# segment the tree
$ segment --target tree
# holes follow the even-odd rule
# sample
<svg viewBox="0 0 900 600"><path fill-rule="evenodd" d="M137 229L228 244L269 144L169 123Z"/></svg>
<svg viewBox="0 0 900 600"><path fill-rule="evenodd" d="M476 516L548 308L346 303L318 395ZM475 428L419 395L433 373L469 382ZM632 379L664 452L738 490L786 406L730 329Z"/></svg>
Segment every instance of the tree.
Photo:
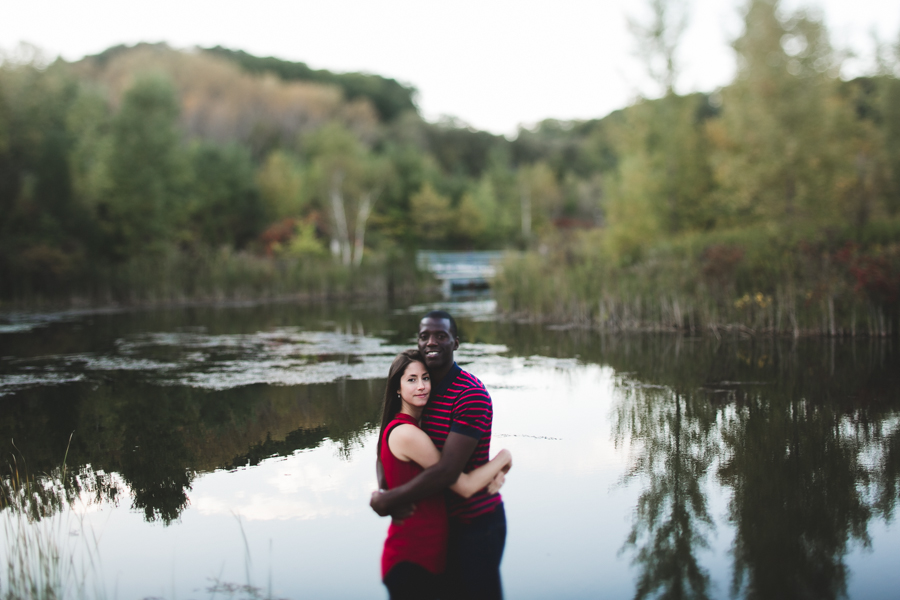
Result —
<svg viewBox="0 0 900 600"><path fill-rule="evenodd" d="M883 136L882 141L888 181L888 189L886 193L886 201L888 212L895 217L900 211L900 78L900 36L893 47L893 56L886 55L882 62L878 90L878 96L881 120L879 129Z"/></svg>
<svg viewBox="0 0 900 600"><path fill-rule="evenodd" d="M74 139L67 126L67 114L78 94L77 83L60 63L48 65L35 48L23 45L16 56L0 62L0 278L4 294L16 289L47 292L79 275L86 261L87 249L95 229L89 212L77 199L73 191L70 158Z"/></svg>
<svg viewBox="0 0 900 600"><path fill-rule="evenodd" d="M365 245L365 235L369 218L376 201L387 185L392 175L389 164L374 155L348 130L339 124L332 123L317 132L307 140L307 152L311 159L315 185L321 204L328 207L331 218L332 252L346 266L359 266L362 261Z"/></svg>
<svg viewBox="0 0 900 600"><path fill-rule="evenodd" d="M410 215L420 239L427 246L433 246L442 244L451 232L454 224L454 216L451 206L450 199L437 193L430 183L426 183L419 192L412 196L410 200Z"/></svg>
<svg viewBox="0 0 900 600"><path fill-rule="evenodd" d="M138 79L125 95L121 109L112 122L111 151L107 166L110 182L108 193L98 209L108 235L113 256L120 259L162 247L173 240L174 234L186 215L187 163L177 127L179 110L173 88L169 81L159 76L145 76Z"/></svg>
<svg viewBox="0 0 900 600"><path fill-rule="evenodd" d="M658 236L665 236L711 227L715 211L708 206L712 184L703 124L708 114L708 99L701 95L678 96L673 92L678 73L676 55L679 42L688 22L685 3L679 0L648 0L650 19L645 23L632 19L629 23L638 51L651 78L658 85L663 96L656 100L641 99L623 112L623 118L611 127L618 155L618 168L609 186L608 219L611 230L608 240L615 256L629 260L637 258L646 242Z"/></svg>
<svg viewBox="0 0 900 600"><path fill-rule="evenodd" d="M651 15L649 22L643 23L637 19L629 18L628 24L636 43L637 55L644 61L648 74L654 82L660 86L663 95L673 95L678 72L676 54L680 39L686 29L688 18L685 0L646 0Z"/></svg>
<svg viewBox="0 0 900 600"><path fill-rule="evenodd" d="M822 23L807 13L799 12L783 22L780 18L778 0L752 0L745 15L745 32L733 43L738 56L737 81L722 91L723 111L721 120L711 123L710 134L717 151L714 156L715 175L722 192L722 201L730 210L732 219L778 221L801 219L820 222L836 219L838 211L836 179L852 167L852 153L841 145L842 138L837 124L847 117L841 115L849 107L835 98L836 62Z"/></svg>
<svg viewBox="0 0 900 600"><path fill-rule="evenodd" d="M471 192L466 192L462 197L457 208L456 215L455 236L467 246L480 245L484 239L488 224L488 219L485 213L480 207L474 196Z"/></svg>
<svg viewBox="0 0 900 600"><path fill-rule="evenodd" d="M636 258L647 243L657 237L677 235L685 232L708 229L714 226L719 212L713 194L714 184L709 163L709 146L705 131L708 101L704 95L677 96L673 94L657 100L642 100L625 111L625 119L613 130L619 154L618 168L608 185L607 219L610 227L609 241L616 256Z"/></svg>
<svg viewBox="0 0 900 600"><path fill-rule="evenodd" d="M380 154L390 165L391 173L384 191L379 197L379 209L373 216L373 226L378 225L375 230L382 243L386 242L390 245L396 243L409 249L413 248L418 242L418 233L415 225L410 218L410 199L428 182L440 181L441 175L439 168L432 157L417 143L414 131L409 131L408 136L403 134L400 142L390 141L382 148ZM403 123L409 124L411 130L421 127L421 124L410 123L411 119L393 123L395 129Z"/></svg>
<svg viewBox="0 0 900 600"><path fill-rule="evenodd" d="M256 180L265 209L266 217L269 221L276 221L286 218L301 216L304 210L309 204L311 191L307 185L303 168L298 159L292 154L279 149L270 153L257 171Z"/></svg>
<svg viewBox="0 0 900 600"><path fill-rule="evenodd" d="M517 181L520 198L521 233L523 241L527 242L531 239L535 223L540 224L559 212L561 201L561 193L555 174L545 162L540 162L520 168L517 174Z"/></svg>
<svg viewBox="0 0 900 600"><path fill-rule="evenodd" d="M249 153L245 148L234 145L223 146L206 143L197 143L191 149L189 162L192 173L190 212L191 226L197 236L210 246L242 247L259 234L265 222L265 213L254 178L254 170Z"/></svg>

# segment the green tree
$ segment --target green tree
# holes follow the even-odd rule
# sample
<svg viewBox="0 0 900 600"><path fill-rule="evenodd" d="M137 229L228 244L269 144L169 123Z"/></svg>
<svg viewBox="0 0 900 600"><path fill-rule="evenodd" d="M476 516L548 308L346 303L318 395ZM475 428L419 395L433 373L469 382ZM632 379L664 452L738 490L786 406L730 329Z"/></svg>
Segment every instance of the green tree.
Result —
<svg viewBox="0 0 900 600"><path fill-rule="evenodd" d="M659 87L662 97L656 100L640 100L623 112L624 117L611 128L618 154L618 168L608 187L609 196L607 215L610 232L607 241L614 255L629 261L639 257L645 245L655 238L711 227L715 218L715 207L709 205L712 180L703 121L709 116L707 97L697 94L678 97L673 89L678 76L676 52L687 23L687 12L683 2L672 0L648 0L649 18L644 22L632 19L629 23L641 58L651 78Z"/></svg>
<svg viewBox="0 0 900 600"><path fill-rule="evenodd" d="M305 175L303 171L303 167L295 156L282 150L276 150L269 154L257 172L256 180L265 209L268 220L275 221L291 217L299 217L304 211L309 202L310 189L305 183Z"/></svg>
<svg viewBox="0 0 900 600"><path fill-rule="evenodd" d="M659 85L663 94L667 96L674 94L674 88L678 73L678 68L676 55L680 39L686 29L688 17L684 0L646 0L650 18L646 22L636 19L629 19L629 27L635 39L637 54L643 61L650 77Z"/></svg>
<svg viewBox="0 0 900 600"><path fill-rule="evenodd" d="M532 237L534 231L542 229L549 219L559 214L561 210L562 195L555 174L545 162L538 162L520 168L517 174L517 182L520 199L520 211L521 233L523 241L527 243Z"/></svg>
<svg viewBox="0 0 900 600"><path fill-rule="evenodd" d="M852 167L853 153L842 146L840 123L845 120L849 107L836 99L836 62L823 25L820 21L801 11L782 22L778 0L752 0L745 15L745 32L733 43L739 59L736 82L723 90L723 118L710 125L710 136L716 146L714 161L716 180L721 187L722 201L734 221L759 220L774 222L797 220L826 222L839 216L836 180Z"/></svg>
<svg viewBox="0 0 900 600"><path fill-rule="evenodd" d="M410 199L427 183L433 183L441 179L440 170L433 158L412 140L404 140L400 142L388 142L382 151L382 156L391 166L392 175L388 180L388 184L379 198L379 211L373 215L373 225L377 225L376 234L380 236L382 243L397 244L409 249L418 243L418 235L415 225L410 219Z"/></svg>
<svg viewBox="0 0 900 600"><path fill-rule="evenodd" d="M410 200L410 216L421 241L426 247L440 246L447 238L454 228L454 214L451 207L450 199L437 193L430 183L426 183L419 192L412 196Z"/></svg>
<svg viewBox="0 0 900 600"><path fill-rule="evenodd" d="M66 115L67 128L73 141L69 158L73 191L79 202L94 213L98 206L108 192L110 185L108 169L111 152L111 112L102 91L94 86L83 84L79 87L78 93Z"/></svg>
<svg viewBox="0 0 900 600"><path fill-rule="evenodd" d="M879 120L875 123L880 134L886 168L886 178L888 183L886 187L885 198L887 210L892 216L896 216L900 210L900 78L900 36L893 47L893 56L886 53L881 65L878 80L878 96Z"/></svg>
<svg viewBox="0 0 900 600"><path fill-rule="evenodd" d="M337 123L332 123L317 132L306 140L306 150L312 164L313 183L320 205L325 207L331 222L332 252L346 266L359 266L362 261L369 218L380 195L389 185L393 175L390 165L383 159L372 154L368 148L349 130Z"/></svg>
<svg viewBox="0 0 900 600"><path fill-rule="evenodd" d="M484 242L488 224L487 216L480 206L471 192L466 192L461 198L456 211L455 237L468 247L480 245Z"/></svg>
<svg viewBox="0 0 900 600"><path fill-rule="evenodd" d="M138 79L124 96L121 109L112 122L111 152L108 161L110 184L106 199L97 207L108 236L113 258L120 259L142 252L158 250L173 240L176 232L186 216L186 191L189 173L177 125L179 110L172 85L164 78L157 76L145 76Z"/></svg>
<svg viewBox="0 0 900 600"><path fill-rule="evenodd" d="M77 277L86 263L86 245L94 228L88 211L78 202L73 192L69 157L73 143L65 118L77 94L78 86L60 62L47 66L35 49L27 47L21 59L0 62L0 278L3 282L1 293L8 294L15 290L48 292Z"/></svg>
<svg viewBox="0 0 900 600"><path fill-rule="evenodd" d="M476 188L475 196L481 205L490 207L488 233L491 237L491 246L496 247L514 243L518 240L521 229L521 196L508 145L498 145L490 150L485 171Z"/></svg>
<svg viewBox="0 0 900 600"><path fill-rule="evenodd" d="M232 246L240 248L258 236L265 223L265 214L254 177L254 169L248 149L234 145L222 146L207 143L197 143L191 148L189 160L192 176L190 211L190 226L194 235L210 246Z"/></svg>
<svg viewBox="0 0 900 600"><path fill-rule="evenodd" d="M471 195L471 205L481 216L481 220L484 225L479 232L480 238L475 238L483 247L495 247L508 237L508 224L510 220L503 212L497 194L497 189L493 178L486 174L477 183Z"/></svg>

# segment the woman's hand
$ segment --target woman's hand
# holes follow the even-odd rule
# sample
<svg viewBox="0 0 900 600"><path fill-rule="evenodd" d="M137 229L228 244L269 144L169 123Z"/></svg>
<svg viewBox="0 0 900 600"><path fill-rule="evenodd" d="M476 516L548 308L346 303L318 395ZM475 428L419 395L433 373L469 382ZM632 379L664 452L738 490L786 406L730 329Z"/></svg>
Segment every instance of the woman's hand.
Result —
<svg viewBox="0 0 900 600"><path fill-rule="evenodd" d="M498 493L500 489L505 483L505 473L501 470L487 486L487 493L492 495Z"/></svg>
<svg viewBox="0 0 900 600"><path fill-rule="evenodd" d="M510 451L506 449L502 449L493 459L503 465L501 469L488 485L486 491L490 494L496 494L505 483L505 475L510 469L512 465L512 457Z"/></svg>
<svg viewBox="0 0 900 600"><path fill-rule="evenodd" d="M512 456L509 450L505 449L501 449L496 455L493 460L498 461L503 465L502 469L501 469L503 473L508 473L512 465Z"/></svg>

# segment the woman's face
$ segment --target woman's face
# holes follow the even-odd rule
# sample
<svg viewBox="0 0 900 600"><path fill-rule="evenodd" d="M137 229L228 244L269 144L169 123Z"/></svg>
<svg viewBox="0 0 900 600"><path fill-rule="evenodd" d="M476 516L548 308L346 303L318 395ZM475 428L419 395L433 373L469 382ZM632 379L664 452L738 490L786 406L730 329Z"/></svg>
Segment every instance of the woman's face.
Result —
<svg viewBox="0 0 900 600"><path fill-rule="evenodd" d="M414 361L407 366L400 380L400 395L403 402L418 408L424 407L428 400L431 388L431 384L430 377L423 363Z"/></svg>

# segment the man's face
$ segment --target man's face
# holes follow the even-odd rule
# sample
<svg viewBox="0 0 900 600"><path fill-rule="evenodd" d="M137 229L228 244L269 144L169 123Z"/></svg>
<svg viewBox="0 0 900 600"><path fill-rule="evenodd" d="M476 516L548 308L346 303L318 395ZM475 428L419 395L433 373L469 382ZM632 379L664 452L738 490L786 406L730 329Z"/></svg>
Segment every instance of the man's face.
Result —
<svg viewBox="0 0 900 600"><path fill-rule="evenodd" d="M425 358L426 365L429 370L440 370L452 364L454 352L460 343L450 330L450 321L446 319L433 318L425 317L420 322L418 337L418 348Z"/></svg>

